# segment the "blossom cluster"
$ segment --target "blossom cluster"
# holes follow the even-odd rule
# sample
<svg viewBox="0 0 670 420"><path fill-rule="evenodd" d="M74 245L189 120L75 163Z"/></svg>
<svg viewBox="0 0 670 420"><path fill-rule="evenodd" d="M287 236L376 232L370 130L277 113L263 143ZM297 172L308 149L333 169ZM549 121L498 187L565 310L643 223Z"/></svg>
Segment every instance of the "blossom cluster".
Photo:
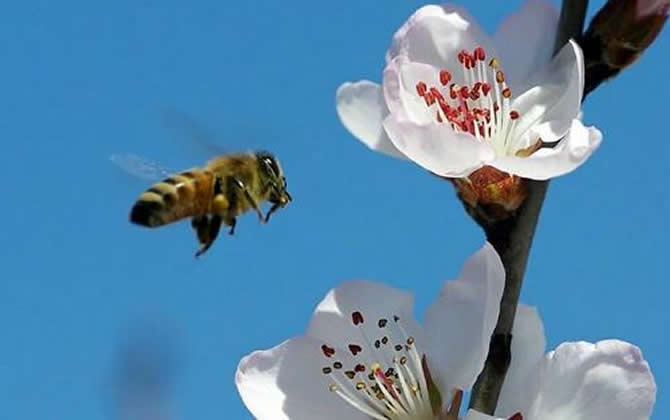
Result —
<svg viewBox="0 0 670 420"><path fill-rule="evenodd" d="M465 408L462 397L473 387L487 360L490 341L498 320L505 281L505 268L495 248L488 242L465 263L458 278L447 282L419 321L414 316L413 295L376 282L361 280L347 281L329 292L317 306L304 334L266 350L256 351L241 359L236 374L236 385L247 408L258 420L460 420L508 419L512 420L649 419L656 397L656 384L648 364L636 346L620 340L566 342L547 352L543 324L536 308L519 304L512 332L511 363L493 416ZM584 163L601 144L602 134L596 127L583 125L580 112L585 86L585 64L581 47L572 40L553 55L559 13L545 0L528 0L521 9L505 20L491 38L462 7L431 5L420 8L397 30L387 51L381 84L366 80L344 83L336 92L336 110L346 130L372 150L413 162L433 174L452 180L466 206L496 205L512 213L525 201L524 180L545 180L571 172ZM665 16L667 3L652 8Z"/></svg>

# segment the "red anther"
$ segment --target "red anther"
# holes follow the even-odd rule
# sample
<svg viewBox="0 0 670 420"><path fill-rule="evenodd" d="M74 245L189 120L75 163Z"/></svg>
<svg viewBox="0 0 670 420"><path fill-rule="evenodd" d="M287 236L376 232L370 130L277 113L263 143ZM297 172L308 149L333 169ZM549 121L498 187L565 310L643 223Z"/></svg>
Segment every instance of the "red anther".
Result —
<svg viewBox="0 0 670 420"><path fill-rule="evenodd" d="M523 420L523 417L521 413L519 412L517 412L508 419L511 420Z"/></svg>
<svg viewBox="0 0 670 420"><path fill-rule="evenodd" d="M511 110L513 111L510 111L509 116L511 120L515 120L519 118L520 116L519 112L515 110Z"/></svg>
<svg viewBox="0 0 670 420"><path fill-rule="evenodd" d="M349 347L350 352L355 356L360 352L362 351L362 347L356 344L349 344L348 349Z"/></svg>
<svg viewBox="0 0 670 420"><path fill-rule="evenodd" d="M416 86L417 92L419 96L423 96L425 93L427 89L427 85L423 82L419 82Z"/></svg>
<svg viewBox="0 0 670 420"><path fill-rule="evenodd" d="M335 353L335 349L334 349L330 347L325 344L324 343L321 347L321 349L325 357L329 358L333 356Z"/></svg>
<svg viewBox="0 0 670 420"><path fill-rule="evenodd" d="M468 55L470 54L466 55L466 61L465 63L466 69L471 69L475 67L476 63L476 58L472 55Z"/></svg>
<svg viewBox="0 0 670 420"><path fill-rule="evenodd" d="M447 70L441 70L440 73L440 81L443 86L446 86L450 81L452 76L451 75Z"/></svg>
<svg viewBox="0 0 670 420"><path fill-rule="evenodd" d="M474 54L475 58L480 61L484 61L486 57L485 54L485 49L480 46L476 48L475 47Z"/></svg>
<svg viewBox="0 0 670 420"><path fill-rule="evenodd" d="M435 99L433 95L429 92L428 92L423 96L425 100L427 106L431 106L435 103Z"/></svg>
<svg viewBox="0 0 670 420"><path fill-rule="evenodd" d="M429 90L432 96L439 101L440 100L444 100L444 98L442 94L437 88L433 87L432 86Z"/></svg>
<svg viewBox="0 0 670 420"><path fill-rule="evenodd" d="M470 98L469 97L469 88L466 86L462 86L459 91L461 98L466 99Z"/></svg>
<svg viewBox="0 0 670 420"><path fill-rule="evenodd" d="M494 103L494 107L493 105L494 112L495 112L499 111L500 107L499 107L498 103Z"/></svg>
<svg viewBox="0 0 670 420"><path fill-rule="evenodd" d="M499 83L503 83L505 80L504 74L502 71L498 70L496 73L496 81Z"/></svg>
<svg viewBox="0 0 670 420"><path fill-rule="evenodd" d="M505 98L510 98L511 96L511 90L509 88L505 88L502 92L502 96Z"/></svg>
<svg viewBox="0 0 670 420"><path fill-rule="evenodd" d="M447 117L449 115L451 111L451 107L443 100L438 100L438 103L441 109Z"/></svg>
<svg viewBox="0 0 670 420"><path fill-rule="evenodd" d="M450 98L452 99L456 99L458 95L457 92L458 87L456 84L452 84L449 86L449 90Z"/></svg>
<svg viewBox="0 0 670 420"><path fill-rule="evenodd" d="M475 100L479 99L480 95L477 91L473 90L472 89L469 96L471 100Z"/></svg>
<svg viewBox="0 0 670 420"><path fill-rule="evenodd" d="M486 97L491 90L491 86L489 83L485 82L486 83L482 83L482 92Z"/></svg>
<svg viewBox="0 0 670 420"><path fill-rule="evenodd" d="M473 87L474 92L475 91L479 91L480 90L482 86L482 82L476 82Z"/></svg>
<svg viewBox="0 0 670 420"><path fill-rule="evenodd" d="M459 62L462 64L464 63L465 57L466 52L463 50L460 52L459 52L457 57Z"/></svg>
<svg viewBox="0 0 670 420"><path fill-rule="evenodd" d="M352 321L355 326L364 322L364 319L362 313L358 311L356 311L352 313Z"/></svg>

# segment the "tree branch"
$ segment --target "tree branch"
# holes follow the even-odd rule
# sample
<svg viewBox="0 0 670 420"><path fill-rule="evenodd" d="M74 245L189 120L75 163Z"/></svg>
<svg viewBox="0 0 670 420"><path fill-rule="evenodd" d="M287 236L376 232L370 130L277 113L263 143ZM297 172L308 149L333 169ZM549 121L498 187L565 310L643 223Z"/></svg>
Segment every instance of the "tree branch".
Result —
<svg viewBox="0 0 670 420"><path fill-rule="evenodd" d="M470 403L470 408L493 416L498 399L511 359L512 328L530 250L540 213L549 184L549 181L536 181L528 180L528 196L516 215L501 222L485 227L485 232L488 240L498 252L505 268L506 280L498 321L491 340L488 356L483 370L474 386ZM569 39L579 37L582 33L588 0L564 0L560 17L554 51L558 52Z"/></svg>

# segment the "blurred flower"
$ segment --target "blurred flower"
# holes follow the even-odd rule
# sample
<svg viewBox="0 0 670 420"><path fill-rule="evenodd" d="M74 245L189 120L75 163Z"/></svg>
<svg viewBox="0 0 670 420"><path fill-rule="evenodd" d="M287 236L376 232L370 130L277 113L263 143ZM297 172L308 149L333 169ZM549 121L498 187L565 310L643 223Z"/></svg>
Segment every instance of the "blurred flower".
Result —
<svg viewBox="0 0 670 420"><path fill-rule="evenodd" d="M262 420L363 420L378 419L417 420L456 419L463 391L471 388L486 359L490 338L497 320L504 281L504 271L501 261L491 245L487 244L468 260L457 280L446 283L439 297L428 309L423 328L413 317L413 299L411 295L378 283L363 281L347 282L330 291L316 309L305 335L288 340L270 350L252 352L240 362L236 376L237 387L245 404L256 418Z"/></svg>
<svg viewBox="0 0 670 420"><path fill-rule="evenodd" d="M591 420L596 419L619 420L640 420L649 418L655 401L656 385L648 364L637 347L619 340L605 340L595 344L584 342L570 342L559 345L554 351L544 354L545 342L543 325L535 309L520 304L514 326L512 345L512 361L500 397L496 415L506 418L509 414L520 412L524 420ZM468 414L468 420L482 420L495 418L471 410Z"/></svg>
<svg viewBox="0 0 670 420"><path fill-rule="evenodd" d="M529 0L520 10L505 21L491 40L465 10L451 6L430 5L420 8L396 33L387 54L382 86L367 80L343 84L337 91L337 111L345 127L356 137L372 149L394 156L407 158L440 176L450 178L466 178L482 168L490 168L474 183L474 200L498 200L501 195L496 191L486 194L490 184L499 189L501 176L509 178L509 174L538 180L551 178L570 172L583 163L601 143L601 133L593 127L584 127L578 118L584 83L583 53L575 42L570 42L551 60L557 25L557 13L551 5L541 0ZM518 207L524 196L517 182L510 185L519 191L503 195L507 202L497 203L509 210Z"/></svg>
<svg viewBox="0 0 670 420"><path fill-rule="evenodd" d="M134 321L133 328L129 330L118 352L114 375L116 396L115 400L116 417L120 420L170 420L175 418L172 406L172 397L171 393L175 380L178 357L176 346L176 338L170 328L166 326L165 320L146 320Z"/></svg>

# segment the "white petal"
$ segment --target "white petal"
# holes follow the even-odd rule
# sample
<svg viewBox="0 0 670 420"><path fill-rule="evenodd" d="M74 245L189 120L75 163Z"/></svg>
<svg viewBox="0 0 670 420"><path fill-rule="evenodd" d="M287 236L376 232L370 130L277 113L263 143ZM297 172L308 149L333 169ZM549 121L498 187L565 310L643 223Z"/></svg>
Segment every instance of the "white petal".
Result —
<svg viewBox="0 0 670 420"><path fill-rule="evenodd" d="M435 86L438 82L437 78L439 70L430 65L419 63L409 63L405 57L401 56L396 58L385 68L383 77L384 97L394 119L399 120L405 119L423 125L431 122L437 117L432 113L436 112L435 107L431 110L426 104L424 99L417 94L417 83L423 82L430 86Z"/></svg>
<svg viewBox="0 0 670 420"><path fill-rule="evenodd" d="M336 109L340 119L349 132L370 148L394 157L404 158L403 154L399 152L388 138L382 126L383 119L388 115L388 110L384 100L381 88L378 84L364 80L354 83L348 82L341 85L336 92Z"/></svg>
<svg viewBox="0 0 670 420"><path fill-rule="evenodd" d="M425 331L431 345L428 355L428 362L436 382L441 382L442 389L450 389L456 387L466 390L470 388L481 371L488 352L490 339L498 317L505 277L504 269L499 256L490 244L486 244L466 262L458 279L446 283L439 297L428 309L425 316Z"/></svg>
<svg viewBox="0 0 670 420"><path fill-rule="evenodd" d="M513 134L513 138L522 138L526 132L543 123L550 123L547 127L554 139L563 137L569 128L573 119L577 118L580 110L584 83L584 65L582 52L580 48L574 41L569 41L548 65L534 75L529 83L531 87L513 100L511 107L519 112L520 116ZM531 143L538 139L531 139Z"/></svg>
<svg viewBox="0 0 670 420"><path fill-rule="evenodd" d="M432 123L421 125L409 122L398 122L390 116L384 122L384 127L395 146L411 160L428 170L440 176L458 178L466 176L495 158L495 153L489 144L477 142L470 134L456 134L449 126Z"/></svg>
<svg viewBox="0 0 670 420"><path fill-rule="evenodd" d="M616 340L607 340L594 344L582 342L561 344L555 351L548 354L541 369L541 382L535 403L525 419L534 420L591 420L596 419L619 420L637 420L648 419L655 401L656 385L648 364L643 358L639 349L631 344Z"/></svg>
<svg viewBox="0 0 670 420"><path fill-rule="evenodd" d="M498 157L490 164L503 171L523 177L538 180L544 180L562 175L574 170L587 160L600 145L602 138L601 132L595 127L584 127L580 120L574 119L566 137L555 148L543 148L526 158L512 156Z"/></svg>
<svg viewBox="0 0 670 420"><path fill-rule="evenodd" d="M496 415L507 418L518 412L527 413L534 399L532 384L534 372L538 370L538 365L544 357L546 343L543 324L536 309L526 305L520 304L516 314L512 333L511 362L501 392L496 410Z"/></svg>
<svg viewBox="0 0 670 420"><path fill-rule="evenodd" d="M346 349L349 344L356 344L366 348L366 338L361 334L361 330L369 338L373 340L381 334L377 324L380 319L388 319L394 315L400 316L403 327L417 339L417 345L421 347L422 331L413 316L413 295L377 282L359 280L344 282L335 289L331 290L317 307L307 330L307 335L322 340L322 344ZM352 321L352 314L357 311L361 312L364 322L356 327Z"/></svg>
<svg viewBox="0 0 670 420"><path fill-rule="evenodd" d="M483 413L470 409L468 411L464 420L504 420L506 419L495 417L493 417Z"/></svg>
<svg viewBox="0 0 670 420"><path fill-rule="evenodd" d="M405 24L394 35L391 47L387 53L387 63L400 54L408 57L410 61L430 64L439 68L446 68L453 69L456 83L461 80L462 75L454 70L461 68L456 56L462 49L471 50L478 46L484 47L489 54L495 55L491 40L471 16L462 8L450 5L429 5L421 8L411 16Z"/></svg>
<svg viewBox="0 0 670 420"><path fill-rule="evenodd" d="M238 390L246 406L257 420L339 420L344 418L355 420L369 420L362 413L356 410L335 394L328 390L328 376L322 373L323 361L320 357L319 341L308 337L302 337L286 341L278 346L265 351L257 351L243 358L238 367L235 378Z"/></svg>
<svg viewBox="0 0 670 420"><path fill-rule="evenodd" d="M514 89L522 81L527 79L530 74L544 66L551 60L556 36L559 13L553 5L545 0L527 0L519 11L505 19L501 24L493 38L503 68L509 85Z"/></svg>

